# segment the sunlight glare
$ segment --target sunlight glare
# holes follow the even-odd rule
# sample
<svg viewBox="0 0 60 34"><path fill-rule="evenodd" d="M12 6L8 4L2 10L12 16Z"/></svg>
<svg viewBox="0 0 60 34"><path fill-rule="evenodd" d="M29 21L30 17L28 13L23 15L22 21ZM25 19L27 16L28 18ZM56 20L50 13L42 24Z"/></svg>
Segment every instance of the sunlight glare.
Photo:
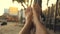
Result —
<svg viewBox="0 0 60 34"><path fill-rule="evenodd" d="M51 4L56 4L56 1L58 0L50 0L48 4L48 7L51 7L53 5Z"/></svg>
<svg viewBox="0 0 60 34"><path fill-rule="evenodd" d="M34 0L29 0L28 2L26 1L26 3L23 2L23 3L19 3L17 1L14 1L14 2L12 0L0 0L0 16L4 14L4 8L9 9L9 7L17 7L18 8L18 10L20 10L29 7L27 5L30 5L33 6L34 3ZM46 10L47 9L47 7L51 7L52 6L52 4L56 4L56 2L57 0L49 0L49 2L48 2L48 6L47 6L47 0L42 0L42 10ZM22 5L23 4L23 6ZM24 6L24 7L23 7Z"/></svg>
<svg viewBox="0 0 60 34"><path fill-rule="evenodd" d="M34 1L35 0L32 0L31 7L33 7Z"/></svg>

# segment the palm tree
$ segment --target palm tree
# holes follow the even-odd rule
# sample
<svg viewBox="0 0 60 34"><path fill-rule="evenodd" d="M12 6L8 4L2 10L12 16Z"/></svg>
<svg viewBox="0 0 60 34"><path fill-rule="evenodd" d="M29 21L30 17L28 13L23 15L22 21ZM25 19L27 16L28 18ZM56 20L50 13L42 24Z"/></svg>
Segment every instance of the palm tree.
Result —
<svg viewBox="0 0 60 34"><path fill-rule="evenodd" d="M37 3L41 6L39 7L42 7L42 0L35 0L35 3Z"/></svg>
<svg viewBox="0 0 60 34"><path fill-rule="evenodd" d="M57 0L56 5L55 17L55 21L54 26L55 24L54 29L54 33L56 29L57 20L56 17L57 17L58 5L58 1L60 0Z"/></svg>
<svg viewBox="0 0 60 34"><path fill-rule="evenodd" d="M23 2L26 0L12 0L12 1Z"/></svg>

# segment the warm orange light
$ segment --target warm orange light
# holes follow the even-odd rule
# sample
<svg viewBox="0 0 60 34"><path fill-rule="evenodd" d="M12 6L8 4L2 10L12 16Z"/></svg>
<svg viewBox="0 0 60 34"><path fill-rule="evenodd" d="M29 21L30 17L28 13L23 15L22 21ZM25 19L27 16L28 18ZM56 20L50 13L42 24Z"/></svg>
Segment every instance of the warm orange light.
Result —
<svg viewBox="0 0 60 34"><path fill-rule="evenodd" d="M9 10L9 14L14 15L16 15L18 12L18 8L14 7L10 7Z"/></svg>

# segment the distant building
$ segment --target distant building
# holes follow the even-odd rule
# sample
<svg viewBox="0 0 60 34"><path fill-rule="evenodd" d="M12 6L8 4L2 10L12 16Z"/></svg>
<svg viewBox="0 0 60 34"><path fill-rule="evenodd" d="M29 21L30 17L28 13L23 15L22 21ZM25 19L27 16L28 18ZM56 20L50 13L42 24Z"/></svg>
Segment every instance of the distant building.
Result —
<svg viewBox="0 0 60 34"><path fill-rule="evenodd" d="M10 22L18 22L18 17L16 16L7 16L7 21Z"/></svg>
<svg viewBox="0 0 60 34"><path fill-rule="evenodd" d="M18 15L18 8L16 7L10 7L9 10L9 14L12 15Z"/></svg>
<svg viewBox="0 0 60 34"><path fill-rule="evenodd" d="M4 12L3 16L5 16L9 15L9 9L4 8Z"/></svg>
<svg viewBox="0 0 60 34"><path fill-rule="evenodd" d="M9 9L4 8L4 13L8 13L9 11Z"/></svg>

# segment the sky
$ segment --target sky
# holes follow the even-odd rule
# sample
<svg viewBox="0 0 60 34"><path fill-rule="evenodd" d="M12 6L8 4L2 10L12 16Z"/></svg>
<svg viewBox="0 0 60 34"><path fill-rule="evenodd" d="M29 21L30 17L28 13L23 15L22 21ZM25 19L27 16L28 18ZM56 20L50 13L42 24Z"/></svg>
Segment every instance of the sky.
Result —
<svg viewBox="0 0 60 34"><path fill-rule="evenodd" d="M47 8L47 0L42 0L42 10L48 9ZM56 4L56 0L49 0L48 5L49 8L50 6L51 8L52 4Z"/></svg>
<svg viewBox="0 0 60 34"><path fill-rule="evenodd" d="M22 7L20 2L19 4L16 0L13 4L12 0L0 0L0 16L4 14L4 8L9 9L9 7L17 7L18 9L19 10L24 7ZM43 5L42 10L48 9L47 8L47 0L42 0L42 7ZM48 7L51 7L51 4L56 4L56 0L50 0L48 4Z"/></svg>

